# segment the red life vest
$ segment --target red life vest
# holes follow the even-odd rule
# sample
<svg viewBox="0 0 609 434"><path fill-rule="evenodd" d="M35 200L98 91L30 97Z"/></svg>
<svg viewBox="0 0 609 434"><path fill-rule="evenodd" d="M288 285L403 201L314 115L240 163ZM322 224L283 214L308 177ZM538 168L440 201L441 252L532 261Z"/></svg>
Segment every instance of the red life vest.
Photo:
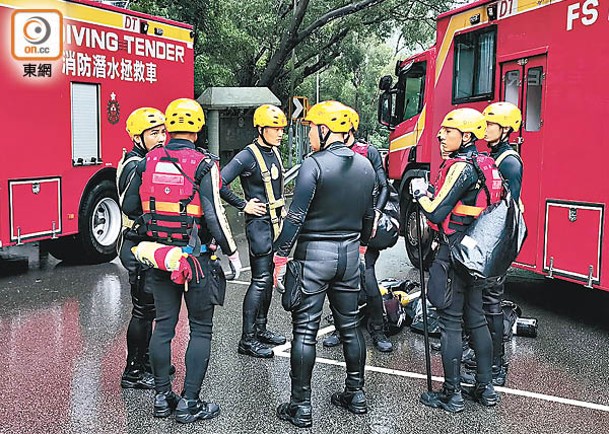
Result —
<svg viewBox="0 0 609 434"><path fill-rule="evenodd" d="M435 184L434 182L435 191L438 193L444 184L448 173L453 164L460 162L467 162L468 164L477 164L485 179L485 185L481 185L480 178L476 186L478 190L473 204L465 204L460 199L443 222L438 225L428 221L428 225L434 230L450 235L467 226L473 222L488 205L496 203L500 201L504 194L503 180L493 158L485 154L477 154L475 163L471 159L467 159L463 157L452 158L443 162L441 166Z"/></svg>
<svg viewBox="0 0 609 434"><path fill-rule="evenodd" d="M140 188L140 196L143 212L143 220L146 227L146 234L156 240L168 244L187 245L194 225L203 215L198 189L199 179L195 179L197 169L206 156L202 153L194 149L187 149L173 150L162 147L157 147L146 154L146 168L142 175L142 184Z"/></svg>
<svg viewBox="0 0 609 434"><path fill-rule="evenodd" d="M356 153L361 155L366 158L368 158L368 148L369 144L365 142L358 140L351 147L352 150Z"/></svg>

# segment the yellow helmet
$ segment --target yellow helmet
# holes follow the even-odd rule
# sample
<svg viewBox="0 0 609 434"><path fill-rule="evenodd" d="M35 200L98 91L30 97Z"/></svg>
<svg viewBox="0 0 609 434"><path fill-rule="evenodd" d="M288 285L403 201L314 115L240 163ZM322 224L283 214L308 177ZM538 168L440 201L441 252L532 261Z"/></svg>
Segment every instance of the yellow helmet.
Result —
<svg viewBox="0 0 609 434"><path fill-rule="evenodd" d="M522 117L520 109L514 104L507 102L497 102L492 104L491 104L484 109L483 114L487 122L495 123L503 127L511 127L514 131L518 131L522 122Z"/></svg>
<svg viewBox="0 0 609 434"><path fill-rule="evenodd" d="M330 100L315 104L308 112L305 121L319 125L326 125L333 133L348 133L352 127L350 108L339 102Z"/></svg>
<svg viewBox="0 0 609 434"><path fill-rule="evenodd" d="M356 110L348 106L347 107L351 115L350 118L351 123L353 131L358 131L359 126L360 122L360 119L359 115Z"/></svg>
<svg viewBox="0 0 609 434"><path fill-rule="evenodd" d="M287 119L285 113L278 107L274 105L269 104L265 104L260 106L255 110L253 120L254 127L265 127L282 128L287 126Z"/></svg>
<svg viewBox="0 0 609 434"><path fill-rule="evenodd" d="M204 112L198 102L188 98L181 98L170 102L165 111L167 132L199 132L205 123Z"/></svg>
<svg viewBox="0 0 609 434"><path fill-rule="evenodd" d="M146 130L165 124L165 115L160 111L151 107L141 107L132 112L127 119L126 124L126 130L131 137L140 135Z"/></svg>
<svg viewBox="0 0 609 434"><path fill-rule="evenodd" d="M471 108L459 108L461 109L456 109L448 113L445 117L441 125L442 127L453 128L458 130L464 133L469 132L479 139L484 139L486 128L486 118L478 111Z"/></svg>

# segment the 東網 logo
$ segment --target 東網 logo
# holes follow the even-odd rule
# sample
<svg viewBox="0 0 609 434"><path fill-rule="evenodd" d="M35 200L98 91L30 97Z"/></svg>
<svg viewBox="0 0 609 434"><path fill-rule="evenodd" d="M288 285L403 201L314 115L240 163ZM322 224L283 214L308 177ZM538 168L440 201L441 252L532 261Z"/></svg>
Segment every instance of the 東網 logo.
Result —
<svg viewBox="0 0 609 434"><path fill-rule="evenodd" d="M18 10L12 13L12 54L15 59L20 60L54 60L60 58L63 53L63 15L57 10Z"/></svg>

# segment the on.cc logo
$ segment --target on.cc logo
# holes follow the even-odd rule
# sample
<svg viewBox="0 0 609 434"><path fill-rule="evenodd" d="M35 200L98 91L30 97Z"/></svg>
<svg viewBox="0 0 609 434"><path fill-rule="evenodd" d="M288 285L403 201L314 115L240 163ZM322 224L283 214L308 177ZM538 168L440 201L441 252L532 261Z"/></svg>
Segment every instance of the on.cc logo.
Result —
<svg viewBox="0 0 609 434"><path fill-rule="evenodd" d="M23 27L23 34L26 40L30 43L36 45L42 44L48 40L51 35L51 26L47 20L39 16L35 16L28 19L25 23Z"/></svg>

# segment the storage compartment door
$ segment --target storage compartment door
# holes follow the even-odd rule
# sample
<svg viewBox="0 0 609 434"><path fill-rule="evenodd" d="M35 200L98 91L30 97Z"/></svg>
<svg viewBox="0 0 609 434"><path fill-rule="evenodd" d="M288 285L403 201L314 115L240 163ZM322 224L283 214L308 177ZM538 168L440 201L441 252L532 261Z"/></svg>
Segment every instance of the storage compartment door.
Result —
<svg viewBox="0 0 609 434"><path fill-rule="evenodd" d="M60 178L48 178L45 179L9 181L10 235L10 240L19 243L25 239L61 233L61 206L60 202L61 182Z"/></svg>
<svg viewBox="0 0 609 434"><path fill-rule="evenodd" d="M585 204L572 202L554 201L547 201L546 206L545 240L544 247L544 269L549 275L556 274L583 281L589 286L600 283L600 278L602 243L602 232L604 217L604 206L596 204Z"/></svg>

